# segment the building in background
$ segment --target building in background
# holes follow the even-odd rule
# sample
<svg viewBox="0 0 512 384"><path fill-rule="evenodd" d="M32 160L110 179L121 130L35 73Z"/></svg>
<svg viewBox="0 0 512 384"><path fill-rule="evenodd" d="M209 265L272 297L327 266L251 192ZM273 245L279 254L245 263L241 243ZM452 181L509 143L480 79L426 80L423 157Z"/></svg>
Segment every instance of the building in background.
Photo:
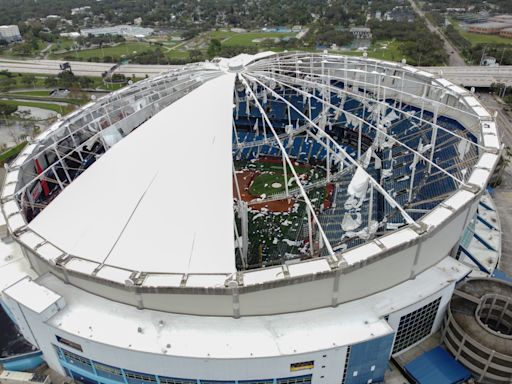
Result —
<svg viewBox="0 0 512 384"><path fill-rule="evenodd" d="M501 30L500 32L500 36L508 38L512 38L512 27L510 28L506 28Z"/></svg>
<svg viewBox="0 0 512 384"><path fill-rule="evenodd" d="M483 23L470 24L467 31L471 32L483 34L499 34L501 30L512 27L512 23L496 22L487 22Z"/></svg>
<svg viewBox="0 0 512 384"><path fill-rule="evenodd" d="M19 29L17 25L2 25L4 26L0 26L0 39L3 40L7 41L8 43L20 41L22 40L22 37L20 33Z"/></svg>
<svg viewBox="0 0 512 384"><path fill-rule="evenodd" d="M91 36L112 35L116 35L128 37L138 37L136 38L151 36L155 31L151 28L145 28L137 26L127 25L117 25L119 26L103 27L99 28L85 29L81 30L81 35L86 36L93 35Z"/></svg>

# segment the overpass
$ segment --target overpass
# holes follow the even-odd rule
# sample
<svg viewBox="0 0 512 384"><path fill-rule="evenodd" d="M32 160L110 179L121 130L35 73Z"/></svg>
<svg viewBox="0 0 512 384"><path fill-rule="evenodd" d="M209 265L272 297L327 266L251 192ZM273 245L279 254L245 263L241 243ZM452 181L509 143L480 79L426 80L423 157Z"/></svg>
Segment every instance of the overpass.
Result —
<svg viewBox="0 0 512 384"><path fill-rule="evenodd" d="M454 66L452 67L423 67L422 69L445 78L458 85L461 85L467 87L488 87L493 83L500 82L512 87L512 66L500 66L496 67L476 66Z"/></svg>
<svg viewBox="0 0 512 384"><path fill-rule="evenodd" d="M492 83L499 82L512 86L512 66L487 67L481 66L453 66L451 67L421 67L425 70L446 78L458 85L469 87L489 87ZM66 61L54 60L20 60L0 59L0 70L7 70L12 72L57 75L60 71L60 65ZM154 75L177 66L127 64L119 67L115 72L129 76L142 77ZM76 75L101 77L104 72L108 72L114 64L108 63L102 63L80 62L70 61L72 70Z"/></svg>
<svg viewBox="0 0 512 384"><path fill-rule="evenodd" d="M68 61L56 60L39 60L35 59L29 60L22 60L0 59L0 70L6 70L11 72L24 73L55 75L61 72L60 64ZM101 63L85 62L69 61L73 73L80 76L86 76L101 77L103 73L107 72L116 64L110 63ZM154 75L177 66L155 65L149 65L127 64L119 67L115 72L129 76L142 77Z"/></svg>

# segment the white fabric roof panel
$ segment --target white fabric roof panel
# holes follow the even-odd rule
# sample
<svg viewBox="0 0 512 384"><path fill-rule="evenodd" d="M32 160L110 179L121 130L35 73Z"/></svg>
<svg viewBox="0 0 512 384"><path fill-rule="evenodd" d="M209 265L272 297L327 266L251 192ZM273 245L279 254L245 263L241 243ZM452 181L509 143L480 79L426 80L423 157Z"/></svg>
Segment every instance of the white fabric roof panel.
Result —
<svg viewBox="0 0 512 384"><path fill-rule="evenodd" d="M30 224L30 228L68 253L96 262L137 271L192 273L233 273L235 269L233 226L231 129L232 125L234 74L223 74L204 84L163 110L113 147L69 186L39 215Z"/></svg>

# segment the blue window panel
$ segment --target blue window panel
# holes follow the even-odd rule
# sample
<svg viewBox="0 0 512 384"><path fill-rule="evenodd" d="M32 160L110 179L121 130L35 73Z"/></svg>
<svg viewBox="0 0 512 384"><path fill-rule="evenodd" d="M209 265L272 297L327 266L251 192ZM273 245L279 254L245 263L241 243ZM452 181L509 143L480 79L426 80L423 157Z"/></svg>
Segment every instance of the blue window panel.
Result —
<svg viewBox="0 0 512 384"><path fill-rule="evenodd" d="M275 380L271 379L261 379L259 380L246 380L238 381L238 384L273 384Z"/></svg>
<svg viewBox="0 0 512 384"><path fill-rule="evenodd" d="M369 341L353 345L351 347L345 381L346 384L366 384L370 379L373 382L379 382L384 380L384 375L387 368L393 342L394 333Z"/></svg>
<svg viewBox="0 0 512 384"><path fill-rule="evenodd" d="M71 377L76 381L80 382L84 384L98 384L98 382L96 380L92 379L87 376L76 372L72 370L69 370L70 374L71 372Z"/></svg>
<svg viewBox="0 0 512 384"><path fill-rule="evenodd" d="M111 366L102 363L94 362L94 367L98 376L101 377L120 382L124 382L125 380L121 369Z"/></svg>
<svg viewBox="0 0 512 384"><path fill-rule="evenodd" d="M64 361L86 371L94 373L94 372L91 361L88 359L73 353L61 348L64 357Z"/></svg>
<svg viewBox="0 0 512 384"><path fill-rule="evenodd" d="M148 374L134 371L124 370L126 381L130 384L153 384L157 383L156 377L153 375Z"/></svg>
<svg viewBox="0 0 512 384"><path fill-rule="evenodd" d="M228 381L206 380L200 380L200 383L203 384L236 384L236 382L234 381Z"/></svg>
<svg viewBox="0 0 512 384"><path fill-rule="evenodd" d="M276 384L311 384L312 382L312 375L302 375L304 376L299 376L283 378L279 378L276 380Z"/></svg>
<svg viewBox="0 0 512 384"><path fill-rule="evenodd" d="M161 384L197 384L197 380L189 379L176 378L166 377L159 376L159 380Z"/></svg>
<svg viewBox="0 0 512 384"><path fill-rule="evenodd" d="M55 351L57 354L59 359L61 360L65 360L64 357L64 356L60 348L53 344L51 345L54 347Z"/></svg>

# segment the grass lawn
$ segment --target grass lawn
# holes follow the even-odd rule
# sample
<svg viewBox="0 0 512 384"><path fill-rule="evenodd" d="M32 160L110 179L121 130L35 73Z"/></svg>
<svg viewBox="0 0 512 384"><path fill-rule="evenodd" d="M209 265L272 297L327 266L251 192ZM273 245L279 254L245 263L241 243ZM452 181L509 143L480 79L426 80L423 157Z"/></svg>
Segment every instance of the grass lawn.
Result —
<svg viewBox="0 0 512 384"><path fill-rule="evenodd" d="M400 50L400 43L393 41L379 41L369 47L368 51L368 57L376 59L392 61L401 61L404 56ZM361 51L337 51L333 53L337 53L345 55L361 57L364 53Z"/></svg>
<svg viewBox="0 0 512 384"><path fill-rule="evenodd" d="M127 55L131 54L135 51L139 53L142 52L155 49L155 47L143 42L129 42L125 43L122 43L115 46L109 47L89 49L85 49L80 51L71 51L53 56L56 58L62 58L66 56L72 56L76 59L81 60L86 60L90 58L97 57L101 58L105 56L121 57L123 55Z"/></svg>
<svg viewBox="0 0 512 384"><path fill-rule="evenodd" d="M507 44L512 45L512 39L503 37L496 35L488 35L476 33L468 32L461 28L459 22L454 19L449 19L455 29L459 31L460 35L463 37L473 45L484 44Z"/></svg>
<svg viewBox="0 0 512 384"><path fill-rule="evenodd" d="M27 143L28 142L23 142L11 148L0 154L0 166L2 166L8 161L18 155L26 145Z"/></svg>
<svg viewBox="0 0 512 384"><path fill-rule="evenodd" d="M164 51L165 55L169 58L176 59L185 59L189 57L189 53L188 51L184 51L177 49L173 49Z"/></svg>
<svg viewBox="0 0 512 384"><path fill-rule="evenodd" d="M266 172L259 175L254 179L249 189L249 193L254 196L260 196L264 194L268 196L272 194L283 192L285 189L285 182L284 175L281 173ZM292 183L291 188L296 186L295 179Z"/></svg>
<svg viewBox="0 0 512 384"><path fill-rule="evenodd" d="M259 44L257 42L253 42L254 39L263 39L265 38L270 39L275 38L294 37L297 33L275 33L255 32L237 33L229 31L213 31L209 33L209 38L215 38L220 40L224 46L256 46Z"/></svg>
<svg viewBox="0 0 512 384"><path fill-rule="evenodd" d="M70 97L63 98L46 96L40 96L28 94L21 92L15 93L17 92L8 93L0 94L0 97L5 97L9 99L13 99L26 101L45 102L50 104L57 103L64 103L68 104L81 105L88 102L87 100L70 98ZM48 93L50 91L45 91Z"/></svg>
<svg viewBox="0 0 512 384"><path fill-rule="evenodd" d="M6 104L29 107L38 108L49 110L59 113L63 115L69 113L74 108L69 106L64 106L56 104L41 102L28 101L12 100L0 100L0 102Z"/></svg>
<svg viewBox="0 0 512 384"><path fill-rule="evenodd" d="M73 39L61 38L52 46L52 49L56 49L57 50L71 48L77 42Z"/></svg>
<svg viewBox="0 0 512 384"><path fill-rule="evenodd" d="M388 41L384 42L378 42L372 45L368 51L368 56L373 58L385 60L397 61L401 61L404 56L403 55L400 50L400 44L395 41Z"/></svg>
<svg viewBox="0 0 512 384"><path fill-rule="evenodd" d="M28 96L45 97L49 97L51 91L47 90L36 90L32 91L18 91L12 92L13 94L23 96Z"/></svg>
<svg viewBox="0 0 512 384"><path fill-rule="evenodd" d="M36 75L33 83L28 84L22 81L22 79L26 76L23 74L13 73L12 79L13 78L16 82L16 83L13 88L15 89L18 88L31 88L35 87L40 88L44 88L45 86L45 80L48 76L42 76Z"/></svg>
<svg viewBox="0 0 512 384"><path fill-rule="evenodd" d="M495 35L488 35L468 32L463 30L459 30L459 33L467 40L473 45L482 44L507 44L512 45L512 39L499 36Z"/></svg>
<svg viewBox="0 0 512 384"><path fill-rule="evenodd" d="M106 84L102 82L96 86L97 88L110 91L114 91L122 88L127 85L126 84L118 83L110 84Z"/></svg>

